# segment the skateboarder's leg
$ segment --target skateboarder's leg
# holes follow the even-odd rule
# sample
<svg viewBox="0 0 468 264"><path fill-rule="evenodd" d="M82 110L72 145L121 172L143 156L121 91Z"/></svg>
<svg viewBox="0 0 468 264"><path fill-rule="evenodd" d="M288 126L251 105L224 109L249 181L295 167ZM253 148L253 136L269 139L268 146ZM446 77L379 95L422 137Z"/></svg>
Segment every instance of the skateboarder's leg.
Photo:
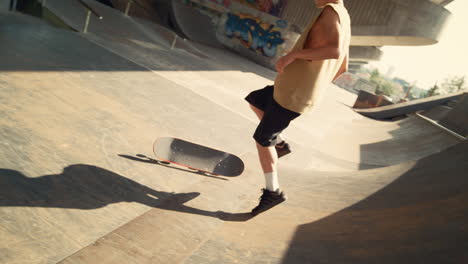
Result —
<svg viewBox="0 0 468 264"><path fill-rule="evenodd" d="M277 158L276 151L274 147L274 146L265 147L257 143L256 144L256 145L258 153L261 166L264 173L267 173L276 172L277 168L278 156Z"/></svg>
<svg viewBox="0 0 468 264"><path fill-rule="evenodd" d="M249 104L250 107L257 116L260 121L261 121L264 115L264 111L258 108L251 104ZM280 134L278 136L278 142L280 143L287 144L285 141L284 137ZM282 146L281 146L279 147L284 147Z"/></svg>
<svg viewBox="0 0 468 264"><path fill-rule="evenodd" d="M258 108L251 104L249 104L250 107L257 116L259 120L263 120L262 119L264 115L264 111Z"/></svg>
<svg viewBox="0 0 468 264"><path fill-rule="evenodd" d="M258 152L259 158L265 178L265 183L266 187L263 192L259 205L252 210L252 214L256 215L267 210L272 207L286 200L286 197L279 187L277 169L278 158L275 147L278 142L278 135L288 126L291 121L299 116L299 114L286 109L282 107L272 99L271 103L265 109L264 113L259 125L256 130L254 136Z"/></svg>
<svg viewBox="0 0 468 264"><path fill-rule="evenodd" d="M284 116L280 113L276 106L269 107L262 118L254 134L254 136L261 166L265 176L266 182L266 188L271 191L275 191L279 188L277 176L277 167L278 157L275 146L278 140L277 136L281 133L284 128L286 128L290 121L290 117Z"/></svg>
<svg viewBox="0 0 468 264"><path fill-rule="evenodd" d="M263 172L266 173L276 172L277 162L278 159L276 151L274 147L275 146L263 146L257 142L256 141L256 145L258 152L260 162ZM250 104L251 109L253 110L258 117L260 121L262 120L264 115L264 111Z"/></svg>
<svg viewBox="0 0 468 264"><path fill-rule="evenodd" d="M262 169L265 176L266 185L266 189L273 191L277 190L279 187L278 177L277 170L278 156L274 146L269 147L265 147L257 143L256 144L259 158Z"/></svg>
<svg viewBox="0 0 468 264"><path fill-rule="evenodd" d="M278 138L277 142L279 143L275 146L275 149L277 157L281 157L290 153L291 153L291 150L289 144L287 143L286 142L284 138L280 133L277 137ZM257 116L260 121L261 121L264 115L264 111L260 109L249 103L249 105L252 110Z"/></svg>

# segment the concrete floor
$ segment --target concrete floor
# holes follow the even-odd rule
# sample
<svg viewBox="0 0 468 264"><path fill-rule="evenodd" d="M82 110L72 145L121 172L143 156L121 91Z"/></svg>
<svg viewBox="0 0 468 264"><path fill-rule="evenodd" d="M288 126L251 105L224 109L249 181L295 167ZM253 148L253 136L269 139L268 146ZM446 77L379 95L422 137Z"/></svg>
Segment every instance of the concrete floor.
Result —
<svg viewBox="0 0 468 264"><path fill-rule="evenodd" d="M392 123L375 121L362 117L350 109L355 96L332 85L320 108L296 120L286 134L296 151L280 161L280 183L290 198L286 203L252 219L246 214L256 205L263 179L251 137L257 122L242 98L250 91L271 83L274 73L230 53L190 43L172 49L162 42L153 42L159 32L137 43L123 36L101 33L80 34L53 28L35 19L18 14L0 13L0 218L0 263L401 263L463 263L468 261L468 214L467 143L415 117ZM174 136L230 152L242 158L247 167L240 177L211 177L181 168L155 164L141 155L152 157L152 143L159 136Z"/></svg>

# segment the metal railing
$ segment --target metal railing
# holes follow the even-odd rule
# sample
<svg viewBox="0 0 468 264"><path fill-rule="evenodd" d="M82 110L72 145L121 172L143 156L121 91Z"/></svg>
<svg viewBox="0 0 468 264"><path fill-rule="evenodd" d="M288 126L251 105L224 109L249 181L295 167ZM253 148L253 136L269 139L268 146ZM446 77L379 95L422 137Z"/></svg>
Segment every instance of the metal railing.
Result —
<svg viewBox="0 0 468 264"><path fill-rule="evenodd" d="M91 13L92 14L102 21L103 17L102 15L101 15L86 3L82 0L74 0L79 3L87 10L87 14L85 22L82 33L87 33L91 17ZM128 0L124 14L128 17L129 16L129 12L132 4L134 4L139 7L146 13L150 15L150 14L145 8L142 4L135 0ZM17 4L17 0L11 0L10 5L10 11L16 11ZM175 49L174 48L177 42L178 36L175 32L174 34L174 38L171 44L171 49ZM38 0L44 8L46 5L47 0Z"/></svg>
<svg viewBox="0 0 468 264"><path fill-rule="evenodd" d="M83 31L83 33L87 33L87 30L89 25L91 14L95 15L97 17L101 20L104 18L99 14L87 4L81 0L75 0L77 1L83 5L87 10L87 15Z"/></svg>
<svg viewBox="0 0 468 264"><path fill-rule="evenodd" d="M87 14L85 22L82 33L87 33L88 31L89 24L90 22L91 14L95 15L98 19L102 20L103 18L103 16L102 16L96 11L86 3L82 0L74 0L76 1L82 5L87 11ZM44 8L47 0L41 0L41 3Z"/></svg>
<svg viewBox="0 0 468 264"><path fill-rule="evenodd" d="M17 4L17 0L10 0L9 9L9 11L15 11L16 9Z"/></svg>
<svg viewBox="0 0 468 264"><path fill-rule="evenodd" d="M148 13L145 8L142 4L135 0L128 0L124 14L126 15L124 16L128 16L130 9L132 3L138 6L145 12L148 14Z"/></svg>
<svg viewBox="0 0 468 264"><path fill-rule="evenodd" d="M143 5L136 0L128 0L127 3L124 13L124 15L128 17L129 15L129 13L132 3L141 8L147 15L151 16L151 15L146 9ZM171 50L174 49L175 46L177 42L178 36L174 31L174 38L171 45Z"/></svg>

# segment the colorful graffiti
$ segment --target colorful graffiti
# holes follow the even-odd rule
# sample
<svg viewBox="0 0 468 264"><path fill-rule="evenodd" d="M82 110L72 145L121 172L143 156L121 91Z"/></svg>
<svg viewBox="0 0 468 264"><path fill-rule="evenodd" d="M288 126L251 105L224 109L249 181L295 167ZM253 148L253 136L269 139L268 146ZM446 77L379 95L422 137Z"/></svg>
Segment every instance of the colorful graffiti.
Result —
<svg viewBox="0 0 468 264"><path fill-rule="evenodd" d="M285 42L280 31L276 30L274 25L263 23L261 23L260 19L245 15L241 15L239 16L234 14L228 13L228 18L224 27L226 36L231 37L229 38L235 37L239 39L243 45L250 49L261 53L265 56L270 57L276 56L278 46Z"/></svg>
<svg viewBox="0 0 468 264"><path fill-rule="evenodd" d="M281 10L284 6L286 0L234 0L240 3L256 9L274 16L280 16Z"/></svg>

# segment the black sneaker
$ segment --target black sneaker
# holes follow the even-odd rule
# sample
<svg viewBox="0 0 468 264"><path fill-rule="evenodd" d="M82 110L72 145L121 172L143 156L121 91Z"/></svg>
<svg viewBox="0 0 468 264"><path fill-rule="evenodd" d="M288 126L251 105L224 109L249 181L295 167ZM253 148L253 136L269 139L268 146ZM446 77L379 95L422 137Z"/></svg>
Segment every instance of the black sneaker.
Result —
<svg viewBox="0 0 468 264"><path fill-rule="evenodd" d="M288 154L291 153L291 149L289 144L284 141L281 142L275 145L275 147L278 157L279 158Z"/></svg>
<svg viewBox="0 0 468 264"><path fill-rule="evenodd" d="M254 217L260 213L264 212L273 207L281 203L287 199L286 195L279 189L273 192L266 189L262 189L263 193L261 197L260 196L260 201L259 205L252 210L251 213Z"/></svg>

